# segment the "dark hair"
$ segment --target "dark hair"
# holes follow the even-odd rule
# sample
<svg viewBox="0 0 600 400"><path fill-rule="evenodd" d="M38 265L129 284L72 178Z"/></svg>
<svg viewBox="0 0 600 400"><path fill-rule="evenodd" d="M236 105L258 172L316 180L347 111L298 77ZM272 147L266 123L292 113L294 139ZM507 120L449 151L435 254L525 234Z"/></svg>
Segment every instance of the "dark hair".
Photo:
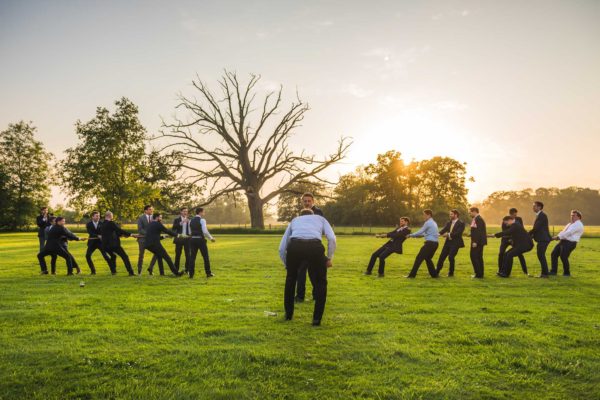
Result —
<svg viewBox="0 0 600 400"><path fill-rule="evenodd" d="M425 214L431 216L433 215L433 211L430 209L426 209L422 212Z"/></svg>
<svg viewBox="0 0 600 400"><path fill-rule="evenodd" d="M581 212L580 212L577 210L572 210L571 212L572 214L576 214L580 220L581 218L582 220L582 216Z"/></svg>
<svg viewBox="0 0 600 400"><path fill-rule="evenodd" d="M309 197L313 199L314 201L314 197L313 194L309 192L305 192L302 196L302 199L306 198L304 197Z"/></svg>
<svg viewBox="0 0 600 400"><path fill-rule="evenodd" d="M405 217L400 217L401 220L404 220L408 223L406 224L410 224L410 220L409 217L407 217L403 216Z"/></svg>
<svg viewBox="0 0 600 400"><path fill-rule="evenodd" d="M55 218L55 222L57 223L65 219L63 218L65 217L59 216L58 216Z"/></svg>
<svg viewBox="0 0 600 400"><path fill-rule="evenodd" d="M536 201L533 203L542 209L544 208L544 204L540 201Z"/></svg>
<svg viewBox="0 0 600 400"><path fill-rule="evenodd" d="M458 217L459 215L460 217L460 214L458 210L456 209L452 209L451 212Z"/></svg>
<svg viewBox="0 0 600 400"><path fill-rule="evenodd" d="M314 215L314 212L312 210L308 209L303 209L302 211L301 209L300 216L309 215Z"/></svg>
<svg viewBox="0 0 600 400"><path fill-rule="evenodd" d="M154 213L152 217L154 221L155 220L158 219L158 218L163 215L160 213Z"/></svg>
<svg viewBox="0 0 600 400"><path fill-rule="evenodd" d="M518 210L515 208L510 208L509 210L509 214L513 214L518 213Z"/></svg>
<svg viewBox="0 0 600 400"><path fill-rule="evenodd" d="M476 207L472 207L468 210L471 212L474 212L479 213L479 209Z"/></svg>
<svg viewBox="0 0 600 400"><path fill-rule="evenodd" d="M188 207L182 207L181 206L180 211L187 210L188 210Z"/></svg>
<svg viewBox="0 0 600 400"><path fill-rule="evenodd" d="M509 215L504 217L503 218L503 222L505 222L509 220L514 220L515 218Z"/></svg>
<svg viewBox="0 0 600 400"><path fill-rule="evenodd" d="M200 207L199 207L195 209L195 213L198 214L202 213L204 210L204 208Z"/></svg>
<svg viewBox="0 0 600 400"><path fill-rule="evenodd" d="M51 216L48 218L48 222L50 223L55 222L56 218L57 217Z"/></svg>
<svg viewBox="0 0 600 400"><path fill-rule="evenodd" d="M99 215L99 211L94 210L94 211L91 212L90 216L93 216L97 214Z"/></svg>
<svg viewBox="0 0 600 400"><path fill-rule="evenodd" d="M152 205L145 205L144 207L144 211L148 211L147 210L152 207Z"/></svg>
<svg viewBox="0 0 600 400"><path fill-rule="evenodd" d="M48 207L49 206L44 206L40 208L40 211L42 211L46 209L47 211Z"/></svg>

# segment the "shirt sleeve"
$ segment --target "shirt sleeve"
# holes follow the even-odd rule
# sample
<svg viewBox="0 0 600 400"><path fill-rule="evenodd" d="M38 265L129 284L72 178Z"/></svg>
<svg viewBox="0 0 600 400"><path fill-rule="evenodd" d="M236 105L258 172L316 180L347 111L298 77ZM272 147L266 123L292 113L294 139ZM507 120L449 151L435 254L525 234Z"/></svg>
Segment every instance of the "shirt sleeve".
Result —
<svg viewBox="0 0 600 400"><path fill-rule="evenodd" d="M328 221L324 218L322 218L323 220L323 233L326 237L328 241L327 258L332 259L335 252L336 246L336 237L331 226Z"/></svg>
<svg viewBox="0 0 600 400"><path fill-rule="evenodd" d="M428 222L426 222L418 231L412 234L408 235L410 237L420 237L424 236L426 231L427 231L428 226Z"/></svg>
<svg viewBox="0 0 600 400"><path fill-rule="evenodd" d="M212 240L214 239L207 229L206 221L205 219L201 219L201 225L202 231L204 236L210 240Z"/></svg>
<svg viewBox="0 0 600 400"><path fill-rule="evenodd" d="M292 232L291 223L290 223L287 228L281 240L279 248L279 252L280 258L284 265L285 265L286 260L287 246Z"/></svg>

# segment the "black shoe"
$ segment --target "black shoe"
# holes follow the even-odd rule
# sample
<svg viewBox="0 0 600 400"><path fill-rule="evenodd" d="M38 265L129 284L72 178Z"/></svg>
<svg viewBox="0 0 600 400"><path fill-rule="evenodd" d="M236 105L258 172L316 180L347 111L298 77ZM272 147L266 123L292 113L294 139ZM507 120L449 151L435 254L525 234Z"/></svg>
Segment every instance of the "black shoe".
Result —
<svg viewBox="0 0 600 400"><path fill-rule="evenodd" d="M454 277L454 274L452 273L450 273L445 276L449 277Z"/></svg>
<svg viewBox="0 0 600 400"><path fill-rule="evenodd" d="M293 314L286 314L285 319L287 321L288 321L292 320Z"/></svg>
<svg viewBox="0 0 600 400"><path fill-rule="evenodd" d="M313 320L312 322L312 326L320 326L321 324L321 320Z"/></svg>
<svg viewBox="0 0 600 400"><path fill-rule="evenodd" d="M149 269L147 269L148 274L151 276L153 275L153 271Z"/></svg>
<svg viewBox="0 0 600 400"><path fill-rule="evenodd" d="M208 273L206 276L207 278L214 277L216 276L211 272L212 273Z"/></svg>
<svg viewBox="0 0 600 400"><path fill-rule="evenodd" d="M48 271L42 271L41 270L40 275L48 275Z"/></svg>
<svg viewBox="0 0 600 400"><path fill-rule="evenodd" d="M378 273L378 278L383 278L385 276L384 273Z"/></svg>
<svg viewBox="0 0 600 400"><path fill-rule="evenodd" d="M471 275L471 278L474 279L483 279L483 276Z"/></svg>
<svg viewBox="0 0 600 400"><path fill-rule="evenodd" d="M414 279L416 277L411 275L407 275L403 277L410 279Z"/></svg>
<svg viewBox="0 0 600 400"><path fill-rule="evenodd" d="M367 275L372 275L372 271L366 270L368 271L366 271L362 274Z"/></svg>
<svg viewBox="0 0 600 400"><path fill-rule="evenodd" d="M72 273L67 273L67 276L71 276L75 275L71 272Z"/></svg>
<svg viewBox="0 0 600 400"><path fill-rule="evenodd" d="M297 303L302 303L306 300L303 298L301 298L297 296L294 298L294 302Z"/></svg>
<svg viewBox="0 0 600 400"><path fill-rule="evenodd" d="M111 275L117 275L117 274L116 270L115 272L111 272Z"/></svg>
<svg viewBox="0 0 600 400"><path fill-rule="evenodd" d="M548 274L541 274L537 276L535 277L537 278L548 278Z"/></svg>
<svg viewBox="0 0 600 400"><path fill-rule="evenodd" d="M439 278L439 274L437 274L435 275L430 277L434 279L436 278Z"/></svg>
<svg viewBox="0 0 600 400"><path fill-rule="evenodd" d="M128 275L129 277L136 276L134 272L129 272Z"/></svg>
<svg viewBox="0 0 600 400"><path fill-rule="evenodd" d="M501 273L497 273L497 276L501 278L507 278L509 277L505 274Z"/></svg>
<svg viewBox="0 0 600 400"><path fill-rule="evenodd" d="M556 276L557 274L557 272L550 271L548 274L550 276Z"/></svg>
<svg viewBox="0 0 600 400"><path fill-rule="evenodd" d="M92 275L96 275L96 273L97 272L93 271L89 274Z"/></svg>
<svg viewBox="0 0 600 400"><path fill-rule="evenodd" d="M81 274L81 270L78 268L76 271L76 273L77 275Z"/></svg>
<svg viewBox="0 0 600 400"><path fill-rule="evenodd" d="M571 274L564 274L561 276L566 277L571 277Z"/></svg>

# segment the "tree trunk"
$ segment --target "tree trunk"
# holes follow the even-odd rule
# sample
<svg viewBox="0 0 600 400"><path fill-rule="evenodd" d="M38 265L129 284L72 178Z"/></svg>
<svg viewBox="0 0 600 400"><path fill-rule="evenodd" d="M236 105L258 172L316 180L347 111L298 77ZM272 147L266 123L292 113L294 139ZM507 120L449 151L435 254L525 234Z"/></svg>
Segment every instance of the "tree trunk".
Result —
<svg viewBox="0 0 600 400"><path fill-rule="evenodd" d="M251 227L253 228L264 229L264 221L263 208L264 204L262 199L257 196L251 194L247 194L248 204L251 220Z"/></svg>

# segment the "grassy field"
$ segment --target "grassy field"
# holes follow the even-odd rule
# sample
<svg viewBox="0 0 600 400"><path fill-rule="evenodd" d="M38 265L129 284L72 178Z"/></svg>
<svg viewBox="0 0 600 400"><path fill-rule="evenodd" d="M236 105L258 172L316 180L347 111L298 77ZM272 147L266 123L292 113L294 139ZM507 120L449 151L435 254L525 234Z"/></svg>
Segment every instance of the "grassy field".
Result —
<svg viewBox="0 0 600 400"><path fill-rule="evenodd" d="M63 260L59 261L59 276L40 276L35 256L37 243L34 233L0 234L0 399L93 399L97 398L142 399L399 399L403 398L448 399L600 399L600 239L584 239L572 256L572 277L543 280L524 277L517 265L509 281L493 277L498 240L492 240L486 251L487 278L478 282L470 279L471 269L466 249L459 253L456 278L428 279L424 265L416 280L403 280L422 241L409 240L404 256L390 256L384 280L361 275L369 256L382 240L364 236L340 236L333 269L329 271L329 296L322 327L311 328L312 301L299 305L292 322L284 322L282 299L285 272L277 257L278 236L221 236L210 247L216 277L211 280L147 276L128 278L120 263L117 276L110 276L104 262L96 255L98 275L90 278L84 258L85 243L72 243L71 248L86 275L67 277ZM137 245L130 239L124 241L132 259L137 258ZM532 274L540 271L532 253L526 255ZM276 317L265 315L265 310L279 313Z"/></svg>

